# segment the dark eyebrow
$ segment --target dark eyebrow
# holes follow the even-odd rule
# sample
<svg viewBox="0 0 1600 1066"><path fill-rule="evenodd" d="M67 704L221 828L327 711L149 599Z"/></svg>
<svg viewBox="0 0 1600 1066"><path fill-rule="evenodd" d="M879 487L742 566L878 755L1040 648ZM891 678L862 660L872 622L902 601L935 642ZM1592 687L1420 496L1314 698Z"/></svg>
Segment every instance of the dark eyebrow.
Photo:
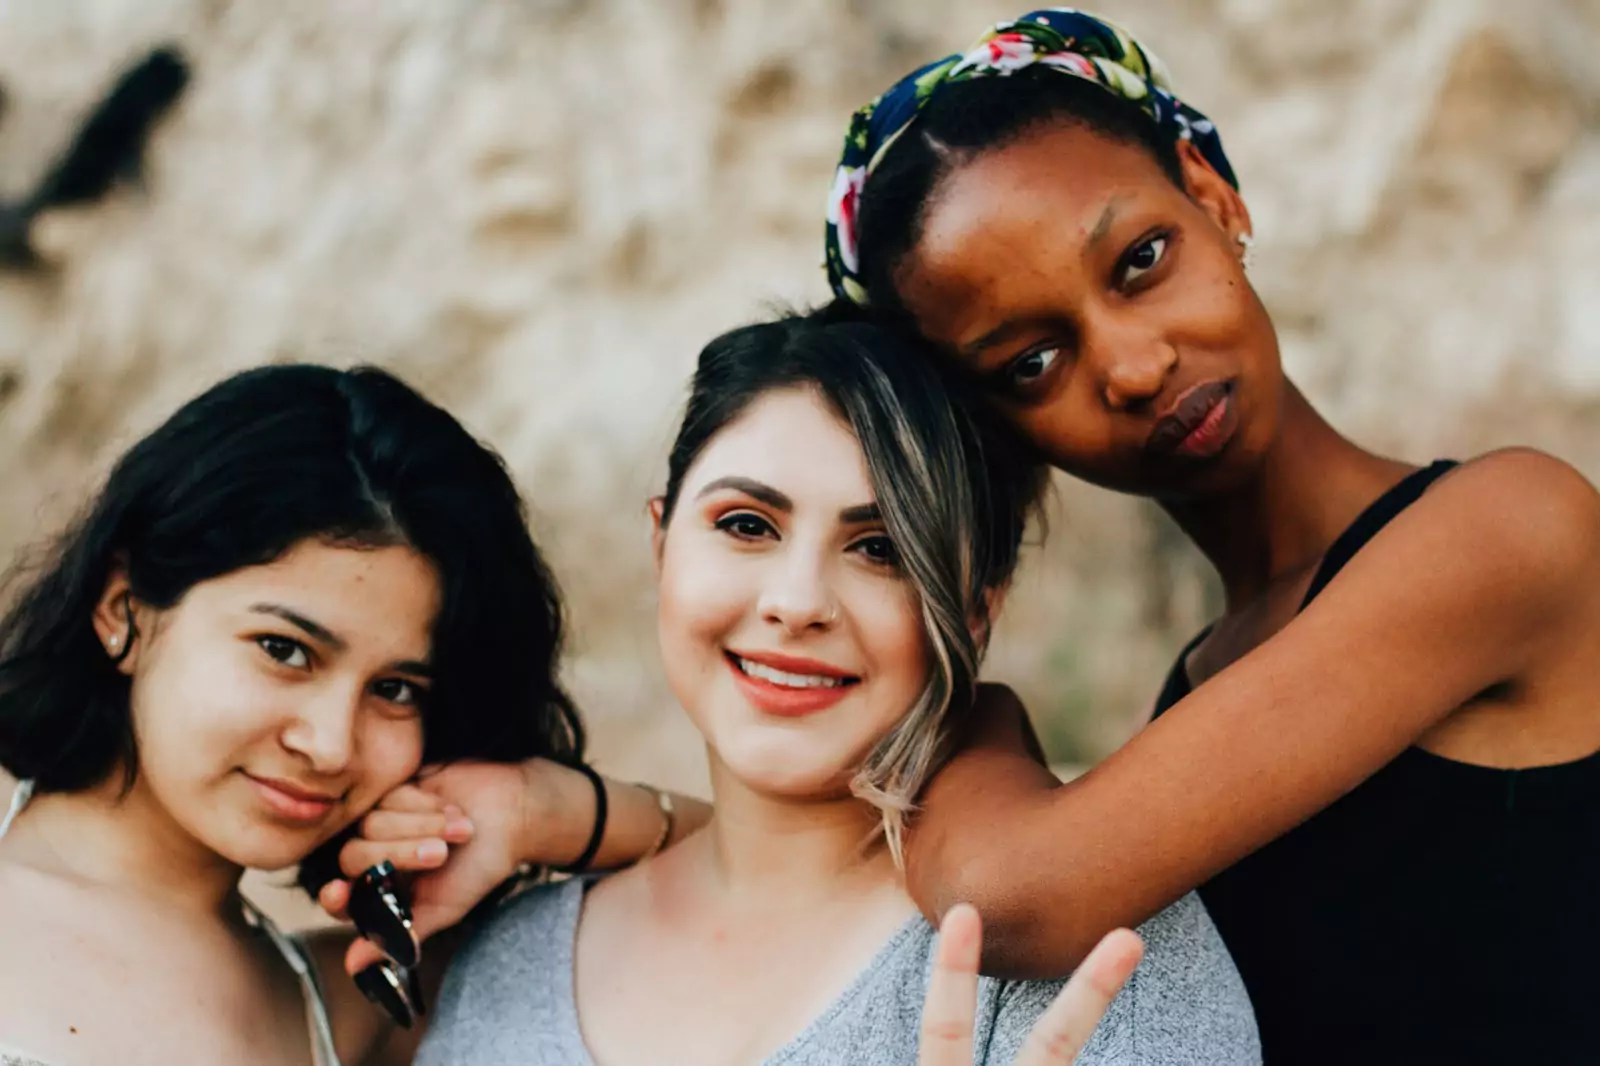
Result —
<svg viewBox="0 0 1600 1066"><path fill-rule="evenodd" d="M767 504L773 508L787 513L793 510L793 501L779 490L753 479L737 476L730 476L712 480L695 495L697 499L719 490L733 489ZM878 504L874 502L843 508L840 513L841 522L847 524L860 524L881 521L881 511Z"/></svg>
<svg viewBox="0 0 1600 1066"><path fill-rule="evenodd" d="M731 489L749 496L779 511L788 512L793 511L793 502L788 496L776 489L753 479L737 476L729 476L713 480L703 487L696 495L696 500L718 490Z"/></svg>
<svg viewBox="0 0 1600 1066"><path fill-rule="evenodd" d="M1025 324L1007 320L971 342L961 346L961 353L972 358L1007 340ZM1113 197L1105 206L1090 233L1085 244L1085 255L1094 252L1104 242L1117 218L1121 197Z"/></svg>
<svg viewBox="0 0 1600 1066"><path fill-rule="evenodd" d="M961 350L964 355L971 357L977 356L1008 339L1019 327L1019 323L1012 321L1007 321L990 330L975 340L962 346Z"/></svg>
<svg viewBox="0 0 1600 1066"><path fill-rule="evenodd" d="M1106 205L1089 235L1085 247L1085 252L1093 252L1106 238L1117 216L1120 197L1114 197Z"/></svg>
<svg viewBox="0 0 1600 1066"><path fill-rule="evenodd" d="M333 648L342 650L347 646L345 641L320 624L289 608L275 604L263 603L254 605L249 609L253 612L275 616L297 627L317 641Z"/></svg>

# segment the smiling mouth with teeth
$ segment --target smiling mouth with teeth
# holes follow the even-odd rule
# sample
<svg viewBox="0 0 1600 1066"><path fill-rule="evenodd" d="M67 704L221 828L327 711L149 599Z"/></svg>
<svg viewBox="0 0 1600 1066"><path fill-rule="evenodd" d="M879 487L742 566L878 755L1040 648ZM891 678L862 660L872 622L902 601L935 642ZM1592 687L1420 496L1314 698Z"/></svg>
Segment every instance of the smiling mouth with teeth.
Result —
<svg viewBox="0 0 1600 1066"><path fill-rule="evenodd" d="M837 688L858 683L859 677L795 673L782 670L729 653L729 658L739 671L748 677L789 688Z"/></svg>

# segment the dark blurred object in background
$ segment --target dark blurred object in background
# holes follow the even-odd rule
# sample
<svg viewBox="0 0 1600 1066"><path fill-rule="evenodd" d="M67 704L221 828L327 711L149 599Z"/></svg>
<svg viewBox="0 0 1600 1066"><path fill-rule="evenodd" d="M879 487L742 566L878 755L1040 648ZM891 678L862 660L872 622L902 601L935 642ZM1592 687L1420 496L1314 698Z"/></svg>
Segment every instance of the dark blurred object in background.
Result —
<svg viewBox="0 0 1600 1066"><path fill-rule="evenodd" d="M86 118L72 140L31 193L19 202L0 203L0 266L28 270L40 262L28 238L33 220L47 209L99 200L120 180L136 182L141 178L144 148L152 128L181 95L190 78L189 64L175 47L159 47L126 71ZM6 97L0 88L0 119L4 116Z"/></svg>

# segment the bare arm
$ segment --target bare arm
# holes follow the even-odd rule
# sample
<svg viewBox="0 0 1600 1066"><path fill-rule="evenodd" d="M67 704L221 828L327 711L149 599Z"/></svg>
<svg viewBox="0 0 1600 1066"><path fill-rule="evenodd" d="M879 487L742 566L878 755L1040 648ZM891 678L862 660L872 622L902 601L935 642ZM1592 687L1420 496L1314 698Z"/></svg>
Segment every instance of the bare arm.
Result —
<svg viewBox="0 0 1600 1066"><path fill-rule="evenodd" d="M550 803L549 809L575 812L572 816L531 816L521 855L523 860L559 863L578 857L593 826L595 799L592 784L578 772L559 767L561 777L555 784L561 795ZM633 864L655 844L663 825L663 814L653 794L635 785L605 778L608 804L607 824L603 841L592 865L596 869L611 869ZM706 802L683 794L671 793L674 811L668 847L708 822L712 809ZM563 823L569 831L563 848L554 848L540 837L541 826ZM553 855L566 855L566 860L547 857Z"/></svg>
<svg viewBox="0 0 1600 1066"><path fill-rule="evenodd" d="M395 789L362 822L360 834L341 848L342 873L351 878L383 860L411 874L410 892L414 927L421 940L454 926L523 864L564 866L580 858L596 825L596 793L586 775L542 758L519 764L461 762L424 775L418 782ZM600 870L637 862L661 839L666 817L652 792L639 786L603 778L608 810L602 842L589 867ZM670 834L663 846L671 845L706 822L712 809L697 799L673 794ZM320 902L334 916L342 919L350 882L336 881L323 888ZM376 947L361 940L350 947L345 968L353 975L379 958ZM451 946L428 940L426 958L447 957Z"/></svg>
<svg viewBox="0 0 1600 1066"><path fill-rule="evenodd" d="M510 876L519 864L567 866L581 855L593 830L597 813L594 786L583 773L538 757L521 764L459 763L425 775L417 784L395 789L363 823L361 836L347 844L339 856L344 873L351 876L386 858L402 870L431 871L444 864L443 856L434 861L419 857L415 850L423 844L449 844L457 850L469 846L489 864L498 881ZM607 797L607 817L602 842L589 866L599 871L635 863L658 842L666 817L649 789L602 777ZM691 796L671 793L674 812L666 847L704 825L711 815L711 806ZM455 840L446 832L447 806L473 822L473 835ZM420 818L389 817L386 812L417 814Z"/></svg>
<svg viewBox="0 0 1600 1066"><path fill-rule="evenodd" d="M343 872L351 877L385 859L414 876L409 886L414 926L425 943L419 976L425 1003L436 1000L447 967L462 939L457 923L523 863L563 865L579 857L593 829L596 809L594 787L585 775L547 760L534 759L519 765L468 762L451 765L390 793L362 823L362 835L347 843L339 855ZM369 1066L399 1066L412 1060L426 1026L426 1015L411 1029L402 1029L360 995L350 976L380 960L379 950L344 927L312 933L307 940L322 976L342 1060ZM664 815L653 795L636 785L605 779L608 811L605 833L592 866L600 870L637 861L660 838ZM673 793L674 815L668 846L705 823L712 809L702 801ZM323 888L320 900L332 916L344 920L350 882L336 880ZM446 845L441 857L425 858L418 850L430 845ZM463 816L472 822L465 834L448 827Z"/></svg>
<svg viewBox="0 0 1600 1066"><path fill-rule="evenodd" d="M1013 696L987 691L981 730L933 781L911 841L909 879L913 896L933 920L958 899L973 902L984 916L986 973L1023 977L1058 976L1072 968L1108 930L1141 922L1232 863L1324 808L1398 755L1430 727L1492 685L1526 678L1577 639L1595 640L1594 590L1600 578L1600 497L1575 471L1544 455L1518 450L1485 457L1444 479L1374 539L1306 610L1276 635L1204 684L1083 777L1061 785L1028 754L1025 719Z"/></svg>

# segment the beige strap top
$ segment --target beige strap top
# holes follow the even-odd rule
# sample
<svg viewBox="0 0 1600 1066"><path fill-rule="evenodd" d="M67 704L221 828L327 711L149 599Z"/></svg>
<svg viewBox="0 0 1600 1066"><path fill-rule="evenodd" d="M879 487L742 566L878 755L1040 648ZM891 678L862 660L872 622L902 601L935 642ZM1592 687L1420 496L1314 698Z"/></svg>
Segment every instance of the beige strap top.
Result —
<svg viewBox="0 0 1600 1066"><path fill-rule="evenodd" d="M340 1066L335 1047L331 1024L318 977L302 943L295 937L283 933L248 900L243 900L246 920L270 940L297 976L305 999L307 1019L312 1041L312 1066ZM15 787L7 813L0 821L0 837L4 836L32 796L34 789L33 781L23 780ZM0 1045L0 1066L50 1066L52 1065Z"/></svg>

